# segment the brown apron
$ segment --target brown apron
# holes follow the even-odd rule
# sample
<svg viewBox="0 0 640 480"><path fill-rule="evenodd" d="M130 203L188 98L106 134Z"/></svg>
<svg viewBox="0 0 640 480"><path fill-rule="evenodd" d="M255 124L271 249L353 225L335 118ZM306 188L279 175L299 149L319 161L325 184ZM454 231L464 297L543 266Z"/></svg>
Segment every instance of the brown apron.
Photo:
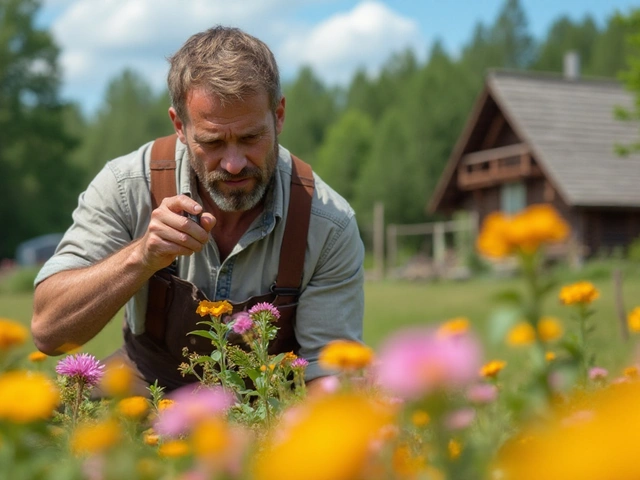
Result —
<svg viewBox="0 0 640 480"><path fill-rule="evenodd" d="M134 393L148 394L145 387L156 380L169 391L198 380L192 375L183 377L178 370L179 365L188 361L183 355L183 349L210 356L213 347L210 341L197 335L187 335L191 331L203 329L202 325L196 324L204 319L195 312L199 302L208 299L196 286L176 276L169 267L154 274L149 281L149 293L144 334L133 335L125 320L124 334L125 346L111 357L123 360L136 369L138 374L138 384ZM291 351L297 352L299 348L294 331L295 315L301 284L314 184L311 167L292 155L291 193L285 230L281 247L278 273L274 283L265 294L253 297L240 303L228 300L234 306L233 313L247 309L259 302L270 302L277 307L281 315L278 324L279 330L268 351L273 354ZM175 148L177 135L156 139L152 147L151 158L151 187L152 207L157 209L163 198L176 195L175 170Z"/></svg>

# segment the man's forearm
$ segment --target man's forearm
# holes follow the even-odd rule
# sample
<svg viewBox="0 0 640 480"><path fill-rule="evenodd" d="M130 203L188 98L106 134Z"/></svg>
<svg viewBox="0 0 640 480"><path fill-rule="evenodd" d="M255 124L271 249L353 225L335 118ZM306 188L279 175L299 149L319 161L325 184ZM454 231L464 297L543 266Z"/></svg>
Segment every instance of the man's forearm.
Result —
<svg viewBox="0 0 640 480"><path fill-rule="evenodd" d="M119 310L144 284L154 272L145 267L136 241L101 262L90 267L60 272L47 279L37 286L34 297L34 311L31 328L35 344L42 351L48 354L61 354L70 347L82 345L99 333L102 329Z"/></svg>

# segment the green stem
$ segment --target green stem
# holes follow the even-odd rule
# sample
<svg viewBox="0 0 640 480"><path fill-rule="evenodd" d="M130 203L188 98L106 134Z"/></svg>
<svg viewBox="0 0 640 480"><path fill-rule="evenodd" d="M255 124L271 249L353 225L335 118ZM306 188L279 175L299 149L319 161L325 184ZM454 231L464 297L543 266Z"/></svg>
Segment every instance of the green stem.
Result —
<svg viewBox="0 0 640 480"><path fill-rule="evenodd" d="M77 379L76 384L76 394L72 410L72 424L74 427L77 423L81 403L83 398L84 382L82 379Z"/></svg>
<svg viewBox="0 0 640 480"><path fill-rule="evenodd" d="M582 382L585 387L587 385L588 373L588 366L587 343L586 339L587 335L586 328L586 323L585 306L580 303L579 310L580 338L580 345L582 360Z"/></svg>

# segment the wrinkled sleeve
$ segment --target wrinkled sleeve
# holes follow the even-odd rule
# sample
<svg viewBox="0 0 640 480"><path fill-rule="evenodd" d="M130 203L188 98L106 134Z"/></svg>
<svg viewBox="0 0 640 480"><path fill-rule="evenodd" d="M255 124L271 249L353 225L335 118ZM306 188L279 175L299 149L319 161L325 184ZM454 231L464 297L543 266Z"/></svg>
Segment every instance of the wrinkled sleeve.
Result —
<svg viewBox="0 0 640 480"><path fill-rule="evenodd" d="M306 381L331 373L322 369L318 364L319 351L329 342L338 339L362 341L364 305L364 271L363 266L364 248L353 213L351 213L340 227L335 229L327 239L314 272L300 297L296 315L296 336L300 346L299 354L309 362L306 372Z"/></svg>
<svg viewBox="0 0 640 480"><path fill-rule="evenodd" d="M132 240L131 221L131 209L128 203L125 188L117 179L118 171L111 164L107 164L99 173L79 197L78 205L73 213L73 222L64 235L53 256L44 264L35 281L36 285L52 275L61 271L86 267L97 263L125 246Z"/></svg>

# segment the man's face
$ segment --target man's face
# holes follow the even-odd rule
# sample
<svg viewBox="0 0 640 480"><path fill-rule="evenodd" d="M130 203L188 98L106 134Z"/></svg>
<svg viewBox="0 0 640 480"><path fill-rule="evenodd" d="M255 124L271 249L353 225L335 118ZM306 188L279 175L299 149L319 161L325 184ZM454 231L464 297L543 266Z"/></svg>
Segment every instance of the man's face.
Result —
<svg viewBox="0 0 640 480"><path fill-rule="evenodd" d="M281 130L284 117L284 100L281 101L275 113L270 108L267 94L258 94L223 106L218 98L200 89L192 91L187 100L188 122L182 122L169 111L180 138L186 145L190 162L201 184L208 192L220 210L231 212L246 211L255 207L262 200L275 171L278 154L277 136Z"/></svg>

